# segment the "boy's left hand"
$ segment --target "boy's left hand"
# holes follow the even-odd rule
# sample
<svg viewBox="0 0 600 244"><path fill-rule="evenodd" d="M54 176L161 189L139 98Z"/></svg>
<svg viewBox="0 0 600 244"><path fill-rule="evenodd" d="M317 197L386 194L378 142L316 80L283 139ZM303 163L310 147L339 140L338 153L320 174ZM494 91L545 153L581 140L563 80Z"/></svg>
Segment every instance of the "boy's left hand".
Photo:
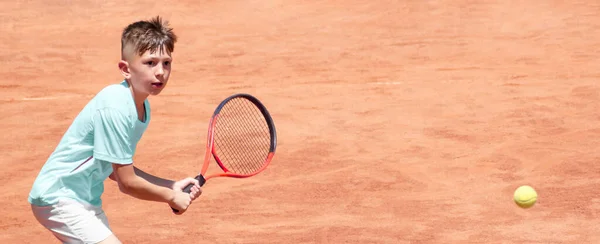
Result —
<svg viewBox="0 0 600 244"><path fill-rule="evenodd" d="M181 191L188 185L192 183L194 185L191 189L190 193L190 197L192 201L199 197L202 193L201 187L200 186L198 180L197 180L193 178L186 178L181 180L174 183L173 186L173 190L180 191Z"/></svg>

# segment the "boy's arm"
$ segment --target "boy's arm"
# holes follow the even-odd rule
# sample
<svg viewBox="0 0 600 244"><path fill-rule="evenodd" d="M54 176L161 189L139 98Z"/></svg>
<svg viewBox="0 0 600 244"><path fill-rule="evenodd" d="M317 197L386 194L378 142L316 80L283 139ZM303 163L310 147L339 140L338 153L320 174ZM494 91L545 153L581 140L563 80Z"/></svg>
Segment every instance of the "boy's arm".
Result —
<svg viewBox="0 0 600 244"><path fill-rule="evenodd" d="M112 164L113 168L113 172L111 175L111 179L118 181L119 188L122 192L137 198L140 199L152 201L165 202L170 203L174 201L177 193L170 187L163 187L157 184L153 184L152 180L146 180L144 177L150 178L148 174L140 170L138 170L131 164L124 165L120 164ZM155 177L157 182L163 184L167 182L166 180ZM138 176L136 171L140 172L142 176Z"/></svg>
<svg viewBox="0 0 600 244"><path fill-rule="evenodd" d="M173 184L175 183L174 181L165 179L149 174L134 166L134 171L136 175L154 184L172 189L173 189ZM114 181L119 182L118 181L115 175L115 174L114 170L109 176L110 179Z"/></svg>
<svg viewBox="0 0 600 244"><path fill-rule="evenodd" d="M112 164L113 172L110 177L118 183L120 191L124 193L139 199L152 201L165 202L169 204L172 208L179 210L176 214L183 214L193 200L200 196L202 192L200 188L199 183L195 178L188 178L175 182L157 177L144 172L138 169L131 164L124 165L120 164ZM195 186L191 188L191 193L186 193L180 190L189 184L194 184Z"/></svg>
<svg viewBox="0 0 600 244"><path fill-rule="evenodd" d="M173 189L173 185L175 182L171 180L165 179L149 174L134 166L133 166L135 174L149 182L159 186L166 187L170 189Z"/></svg>

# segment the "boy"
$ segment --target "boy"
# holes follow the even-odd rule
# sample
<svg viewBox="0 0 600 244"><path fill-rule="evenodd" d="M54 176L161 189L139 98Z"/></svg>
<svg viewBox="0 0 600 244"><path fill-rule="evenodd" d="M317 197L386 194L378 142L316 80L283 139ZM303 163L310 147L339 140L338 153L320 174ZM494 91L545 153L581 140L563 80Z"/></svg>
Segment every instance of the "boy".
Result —
<svg viewBox="0 0 600 244"><path fill-rule="evenodd" d="M123 30L121 40L121 61L117 64L124 78L122 82L105 87L87 104L74 120L42 168L34 183L28 198L34 215L38 221L64 243L120 243L117 237L112 233L102 207L101 195L104 189L103 183L106 177L116 181L121 192L142 200L163 202L176 209L182 214L201 193L197 180L188 178L175 182L148 174L133 165L133 158L137 144L151 119L149 102L146 98L150 95L158 95L167 84L171 70L172 54L177 37L168 26L168 22L163 22L159 16L151 20L132 23ZM190 183L195 184L190 194L184 193L181 189Z"/></svg>

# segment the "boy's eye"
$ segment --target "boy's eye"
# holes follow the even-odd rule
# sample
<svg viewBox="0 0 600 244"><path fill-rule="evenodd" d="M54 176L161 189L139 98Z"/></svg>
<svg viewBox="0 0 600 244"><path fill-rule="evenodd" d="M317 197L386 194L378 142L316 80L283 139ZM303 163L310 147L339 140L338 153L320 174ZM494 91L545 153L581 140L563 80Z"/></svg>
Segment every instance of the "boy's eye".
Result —
<svg viewBox="0 0 600 244"><path fill-rule="evenodd" d="M152 65L150 66L154 65L154 61L149 61L145 63L148 65Z"/></svg>
<svg viewBox="0 0 600 244"><path fill-rule="evenodd" d="M165 61L164 64L166 66L170 65L170 62L169 61Z"/></svg>

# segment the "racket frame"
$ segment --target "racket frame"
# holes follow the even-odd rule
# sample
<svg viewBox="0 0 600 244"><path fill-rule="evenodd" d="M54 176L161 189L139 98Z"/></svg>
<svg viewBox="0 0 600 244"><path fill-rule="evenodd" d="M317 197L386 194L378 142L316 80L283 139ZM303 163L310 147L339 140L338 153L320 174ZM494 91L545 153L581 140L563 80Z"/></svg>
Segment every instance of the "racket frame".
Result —
<svg viewBox="0 0 600 244"><path fill-rule="evenodd" d="M222 177L245 178L253 176L265 170L270 163L276 150L277 140L276 130L271 115L263 104L255 97L249 94L243 93L239 93L230 96L222 101L215 110L209 122L209 126L208 130L206 148L204 163L198 176L202 176L206 180L215 177ZM238 174L230 172L217 155L214 145L214 129L220 112L227 103L233 99L242 97L248 100L254 104L258 108L265 119L268 126L271 139L270 142L269 152L262 167L256 171L249 174ZM205 176L207 170L210 163L210 155L214 158L218 165L223 171L223 173L218 173Z"/></svg>
<svg viewBox="0 0 600 244"><path fill-rule="evenodd" d="M249 94L243 93L239 93L230 96L225 99L218 105L210 119L207 133L207 137L204 160L200 173L194 178L199 181L199 185L203 186L207 180L216 177L248 178L255 175L265 170L270 163L276 150L277 140L276 131L272 117L264 105L256 98ZM241 174L231 173L225 166L217 155L214 145L214 135L215 131L214 129L220 112L227 103L233 99L242 97L250 101L258 108L265 119L268 126L271 139L270 144L269 152L267 155L265 163L256 171L249 174ZM205 175L210 164L211 155L213 157L223 172L224 173L217 173L206 176ZM194 184L190 184L184 188L183 191L189 193ZM173 212L178 212L178 210L172 208Z"/></svg>

